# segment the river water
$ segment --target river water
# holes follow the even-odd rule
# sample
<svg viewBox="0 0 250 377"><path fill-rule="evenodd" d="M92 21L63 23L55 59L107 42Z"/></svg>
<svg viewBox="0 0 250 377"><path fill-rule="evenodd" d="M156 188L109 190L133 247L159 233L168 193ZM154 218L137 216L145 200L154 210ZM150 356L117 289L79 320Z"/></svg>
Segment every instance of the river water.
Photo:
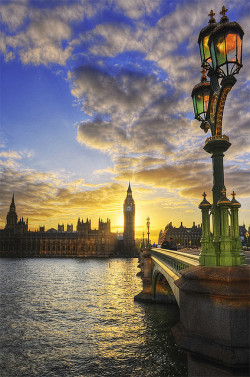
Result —
<svg viewBox="0 0 250 377"><path fill-rule="evenodd" d="M136 278L138 259L64 259L0 259L0 377L36 377L64 376L68 377L139 376L144 377L187 376L187 367L185 357L176 347L170 328L179 321L178 307L170 306L135 303L133 297L142 290L141 278Z"/></svg>

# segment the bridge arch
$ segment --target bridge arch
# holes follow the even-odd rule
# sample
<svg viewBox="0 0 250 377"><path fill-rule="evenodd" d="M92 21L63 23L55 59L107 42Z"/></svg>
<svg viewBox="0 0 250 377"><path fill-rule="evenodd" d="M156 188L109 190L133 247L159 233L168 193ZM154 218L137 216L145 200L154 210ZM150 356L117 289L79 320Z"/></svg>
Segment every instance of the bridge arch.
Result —
<svg viewBox="0 0 250 377"><path fill-rule="evenodd" d="M174 272L168 269L164 268L164 269L157 263L153 262L152 277L152 293L154 298L157 302L172 303L177 303L179 306L179 291L177 287L174 283L175 280L179 278Z"/></svg>

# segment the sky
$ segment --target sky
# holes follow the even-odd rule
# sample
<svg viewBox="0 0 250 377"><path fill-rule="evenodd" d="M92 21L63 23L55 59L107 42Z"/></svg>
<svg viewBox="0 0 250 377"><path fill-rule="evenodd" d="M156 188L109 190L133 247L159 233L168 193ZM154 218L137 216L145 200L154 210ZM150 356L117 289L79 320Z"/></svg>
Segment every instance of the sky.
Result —
<svg viewBox="0 0 250 377"><path fill-rule="evenodd" d="M227 6L229 21L238 21L245 31L243 43L243 67L237 77L237 82L227 98L223 119L223 133L229 137L232 144L224 158L225 182L229 198L233 189L240 204L240 224L250 225L250 125L250 3L246 0L215 1L193 0L50 0L2 0L0 6L1 29L0 34L0 204L0 228L4 227L13 191L18 217L29 218L29 227L32 231L43 225L48 229L63 223L73 223L75 228L78 217L84 220L91 217L93 229L98 226L98 218L111 218L112 232L123 231L123 204L130 179L136 207L136 236L141 238L146 229L146 217L151 219L151 238L156 241L158 234L170 221L179 228L181 220L186 227L201 223L201 214L198 208L203 192L207 192L207 199L212 203L212 164L210 156L203 149L207 135L200 129L200 123L194 119L191 95L192 88L200 81L201 74L199 49L197 42L200 30L208 24L210 9L214 10L218 22L222 5Z"/></svg>

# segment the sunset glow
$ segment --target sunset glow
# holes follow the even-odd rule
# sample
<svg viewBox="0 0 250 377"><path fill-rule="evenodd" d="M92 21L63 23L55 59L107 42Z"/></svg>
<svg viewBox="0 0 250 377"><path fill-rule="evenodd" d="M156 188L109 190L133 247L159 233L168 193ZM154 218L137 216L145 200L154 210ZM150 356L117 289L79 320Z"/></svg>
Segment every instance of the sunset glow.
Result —
<svg viewBox="0 0 250 377"><path fill-rule="evenodd" d="M159 0L111 1L67 0L63 1L7 0L0 4L1 32L0 40L1 78L0 173L0 228L4 227L13 192L18 217L29 218L29 227L32 231L44 225L46 230L59 224L73 224L75 231L78 218L91 219L93 229L98 226L98 219L111 219L112 232L123 232L123 204L130 179L135 205L136 237L141 238L146 229L146 218L150 217L151 239L156 241L160 230L171 221L175 227L182 221L185 227L201 223L201 214L198 208L205 190L208 195L208 200L212 200L212 161L203 148L206 137L194 117L191 95L192 88L200 79L197 37L199 30L207 24L209 10L213 8L218 19L222 1L206 2L202 0L168 2ZM223 120L223 131L230 139L232 145L225 158L225 182L228 194L234 189L241 204L240 224L250 225L250 179L249 117L250 45L247 39L250 32L249 3L243 1L239 10L238 1L231 1L228 15L230 19L237 19L246 33L242 71L233 92L228 97ZM227 35L226 43L228 51L236 45L236 40ZM207 55L207 41L204 40L204 50ZM205 96L205 108L209 105ZM225 45L217 47L225 49Z"/></svg>

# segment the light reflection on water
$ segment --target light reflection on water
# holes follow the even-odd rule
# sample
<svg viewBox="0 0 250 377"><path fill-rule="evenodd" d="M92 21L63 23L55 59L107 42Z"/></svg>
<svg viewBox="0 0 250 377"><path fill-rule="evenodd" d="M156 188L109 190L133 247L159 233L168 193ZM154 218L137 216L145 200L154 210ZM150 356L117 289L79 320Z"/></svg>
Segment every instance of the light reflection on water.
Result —
<svg viewBox="0 0 250 377"><path fill-rule="evenodd" d="M78 376L139 376L143 377L182 376L187 375L185 359L174 345L171 328L178 320L178 308L171 306L150 305L134 303L133 297L142 290L141 279L136 278L138 259L0 259L0 290L1 298L0 317L1 349L0 358L1 366L0 373L1 377L46 376Z"/></svg>

